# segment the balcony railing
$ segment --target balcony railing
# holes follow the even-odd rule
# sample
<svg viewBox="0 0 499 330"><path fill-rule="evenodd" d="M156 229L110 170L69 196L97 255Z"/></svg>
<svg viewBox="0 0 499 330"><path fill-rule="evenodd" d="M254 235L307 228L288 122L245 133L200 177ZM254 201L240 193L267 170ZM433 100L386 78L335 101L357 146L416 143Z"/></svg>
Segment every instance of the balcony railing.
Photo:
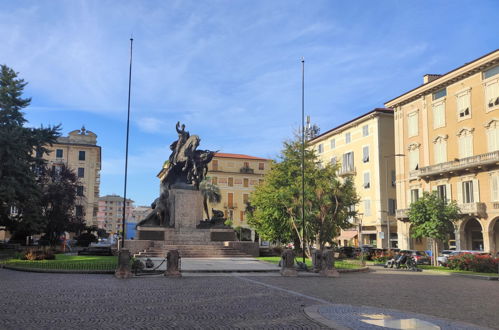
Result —
<svg viewBox="0 0 499 330"><path fill-rule="evenodd" d="M237 203L227 204L226 202L224 205L225 210L226 209L237 209Z"/></svg>
<svg viewBox="0 0 499 330"><path fill-rule="evenodd" d="M240 168L240 173L245 174L254 174L254 169L253 169L249 167L244 167Z"/></svg>
<svg viewBox="0 0 499 330"><path fill-rule="evenodd" d="M484 217L486 216L486 203L477 202L475 203L466 203L460 204L458 205L462 214L466 214L471 216Z"/></svg>
<svg viewBox="0 0 499 330"><path fill-rule="evenodd" d="M356 175L356 170L355 166L343 166L339 169L338 174L340 176L347 176Z"/></svg>
<svg viewBox="0 0 499 330"><path fill-rule="evenodd" d="M397 209L396 212L396 218L399 219L407 219L408 217L408 215L409 209Z"/></svg>
<svg viewBox="0 0 499 330"><path fill-rule="evenodd" d="M418 177L426 179L443 174L462 171L477 168L484 166L495 165L499 162L499 151L496 151L487 153L447 162L429 166L423 167L419 170Z"/></svg>

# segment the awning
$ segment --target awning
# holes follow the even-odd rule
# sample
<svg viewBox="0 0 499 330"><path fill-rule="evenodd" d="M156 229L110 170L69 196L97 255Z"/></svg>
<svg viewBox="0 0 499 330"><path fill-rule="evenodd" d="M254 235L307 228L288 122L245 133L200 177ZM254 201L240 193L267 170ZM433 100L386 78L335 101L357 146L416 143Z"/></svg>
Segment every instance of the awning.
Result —
<svg viewBox="0 0 499 330"><path fill-rule="evenodd" d="M335 239L342 240L348 240L352 239L358 235L358 232L356 231L343 231L340 236Z"/></svg>

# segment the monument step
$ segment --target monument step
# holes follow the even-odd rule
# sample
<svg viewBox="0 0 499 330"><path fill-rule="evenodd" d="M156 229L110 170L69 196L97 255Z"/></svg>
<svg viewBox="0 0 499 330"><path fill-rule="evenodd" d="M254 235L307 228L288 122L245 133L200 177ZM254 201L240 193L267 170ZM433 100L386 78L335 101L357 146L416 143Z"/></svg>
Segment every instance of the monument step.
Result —
<svg viewBox="0 0 499 330"><path fill-rule="evenodd" d="M135 254L135 257L164 257L169 250L178 250L181 257L187 257L191 258L198 257L202 258L217 257L251 257L251 256L243 252L236 249L224 246L222 244L212 245L187 245L165 245L161 247L157 247L157 246L149 248L144 251Z"/></svg>

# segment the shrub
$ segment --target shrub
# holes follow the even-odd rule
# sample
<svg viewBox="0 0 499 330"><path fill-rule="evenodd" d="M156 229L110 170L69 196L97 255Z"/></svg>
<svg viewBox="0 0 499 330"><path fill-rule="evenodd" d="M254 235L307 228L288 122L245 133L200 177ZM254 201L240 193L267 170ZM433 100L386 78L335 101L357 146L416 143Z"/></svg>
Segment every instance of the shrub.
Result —
<svg viewBox="0 0 499 330"><path fill-rule="evenodd" d="M449 257L447 263L447 267L450 269L470 271L478 272L493 273L498 271L499 258L494 258L488 255L463 254L458 256Z"/></svg>
<svg viewBox="0 0 499 330"><path fill-rule="evenodd" d="M21 257L21 259L26 260L53 260L55 259L55 255L52 249L48 248L45 248L41 249L28 249Z"/></svg>
<svg viewBox="0 0 499 330"><path fill-rule="evenodd" d="M386 263L387 260L387 256L377 255L379 256L374 256L373 255L372 260L378 263Z"/></svg>
<svg viewBox="0 0 499 330"><path fill-rule="evenodd" d="M98 242L98 240L96 236L90 233L87 232L82 234L76 238L77 242L77 245L83 247L87 247L93 242Z"/></svg>

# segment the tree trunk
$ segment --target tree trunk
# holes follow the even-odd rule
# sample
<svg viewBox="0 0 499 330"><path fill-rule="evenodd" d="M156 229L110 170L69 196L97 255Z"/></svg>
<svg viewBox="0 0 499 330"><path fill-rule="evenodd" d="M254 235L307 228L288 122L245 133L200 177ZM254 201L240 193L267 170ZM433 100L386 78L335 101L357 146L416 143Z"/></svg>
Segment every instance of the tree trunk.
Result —
<svg viewBox="0 0 499 330"><path fill-rule="evenodd" d="M208 221L210 218L208 207L207 198L203 198L203 204L204 210L206 214L207 218Z"/></svg>

